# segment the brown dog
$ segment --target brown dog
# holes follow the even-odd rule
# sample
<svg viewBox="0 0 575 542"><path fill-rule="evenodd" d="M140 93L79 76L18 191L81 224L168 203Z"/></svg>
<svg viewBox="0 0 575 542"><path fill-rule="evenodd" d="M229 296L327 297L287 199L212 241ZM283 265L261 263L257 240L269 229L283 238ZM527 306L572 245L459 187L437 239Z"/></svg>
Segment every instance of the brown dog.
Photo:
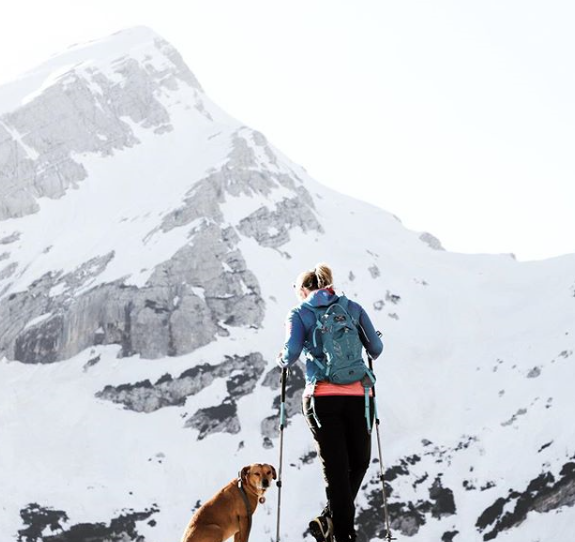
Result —
<svg viewBox="0 0 575 542"><path fill-rule="evenodd" d="M239 477L233 480L225 486L213 497L199 508L193 516L185 531L181 542L223 542L234 535L234 542L248 542L251 525L251 517L259 502L265 502L264 494L277 477L275 468L268 464L255 463L242 468Z"/></svg>

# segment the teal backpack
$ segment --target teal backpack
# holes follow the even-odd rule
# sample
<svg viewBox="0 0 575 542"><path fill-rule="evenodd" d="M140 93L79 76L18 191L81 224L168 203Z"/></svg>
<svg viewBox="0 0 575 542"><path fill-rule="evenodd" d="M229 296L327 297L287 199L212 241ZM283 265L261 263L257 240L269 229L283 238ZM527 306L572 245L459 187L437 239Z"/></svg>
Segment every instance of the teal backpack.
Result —
<svg viewBox="0 0 575 542"><path fill-rule="evenodd" d="M375 377L366 365L363 359L363 346L359 333L359 323L354 320L348 310L349 300L344 296L340 296L337 301L327 307L305 307L312 310L316 318L316 325L312 333L313 348L317 352L319 348L325 356L320 359L313 357L312 361L317 366L312 384L321 381L325 381L336 384L348 384L361 381L365 389L366 405L366 419L370 431L369 398L369 390L375 382ZM315 412L315 405L313 404L314 417L320 428L321 426Z"/></svg>

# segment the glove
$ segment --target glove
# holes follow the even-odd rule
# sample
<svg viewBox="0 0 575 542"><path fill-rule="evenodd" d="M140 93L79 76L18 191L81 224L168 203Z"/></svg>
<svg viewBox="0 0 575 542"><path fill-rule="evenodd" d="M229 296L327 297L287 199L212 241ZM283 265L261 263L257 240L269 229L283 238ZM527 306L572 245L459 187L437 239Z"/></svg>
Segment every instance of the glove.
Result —
<svg viewBox="0 0 575 542"><path fill-rule="evenodd" d="M276 363L279 367L283 369L287 367L289 365L284 361L283 357L283 353L281 352L277 355L276 359Z"/></svg>

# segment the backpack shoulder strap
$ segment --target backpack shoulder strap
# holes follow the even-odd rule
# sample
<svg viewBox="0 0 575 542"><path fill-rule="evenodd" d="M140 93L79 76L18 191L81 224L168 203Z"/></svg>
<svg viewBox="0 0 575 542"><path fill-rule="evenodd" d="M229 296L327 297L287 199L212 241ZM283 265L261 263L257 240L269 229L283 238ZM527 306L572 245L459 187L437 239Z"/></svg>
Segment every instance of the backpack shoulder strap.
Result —
<svg viewBox="0 0 575 542"><path fill-rule="evenodd" d="M323 326L322 321L321 323L321 318L325 311L323 307L314 307L310 305L305 305L307 306L301 307L310 311L314 315L315 319L315 324L312 331L312 341L314 348L317 348L318 342L316 335L318 330L320 330ZM322 369L324 367L320 364L319 364ZM316 364L318 363L316 360Z"/></svg>
<svg viewBox="0 0 575 542"><path fill-rule="evenodd" d="M336 302L338 304L347 312L348 312L349 300L345 295L341 295Z"/></svg>
<svg viewBox="0 0 575 542"><path fill-rule="evenodd" d="M350 301L345 295L341 295L338 299L334 304L336 304L341 307L351 320L356 327L359 327L359 322L357 318L353 315L350 309Z"/></svg>

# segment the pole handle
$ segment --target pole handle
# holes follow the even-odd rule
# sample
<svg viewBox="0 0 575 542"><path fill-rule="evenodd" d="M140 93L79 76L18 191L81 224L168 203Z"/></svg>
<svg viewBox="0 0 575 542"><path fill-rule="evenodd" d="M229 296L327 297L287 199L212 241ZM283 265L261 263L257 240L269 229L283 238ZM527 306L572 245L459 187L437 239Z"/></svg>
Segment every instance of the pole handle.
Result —
<svg viewBox="0 0 575 542"><path fill-rule="evenodd" d="M288 369L289 368L286 367L282 368L281 379L281 402L285 402L286 392L286 386Z"/></svg>
<svg viewBox="0 0 575 542"><path fill-rule="evenodd" d="M281 376L281 390L280 413L280 433L286 425L285 401L286 397L286 388L287 376L288 372L287 368L283 368Z"/></svg>

